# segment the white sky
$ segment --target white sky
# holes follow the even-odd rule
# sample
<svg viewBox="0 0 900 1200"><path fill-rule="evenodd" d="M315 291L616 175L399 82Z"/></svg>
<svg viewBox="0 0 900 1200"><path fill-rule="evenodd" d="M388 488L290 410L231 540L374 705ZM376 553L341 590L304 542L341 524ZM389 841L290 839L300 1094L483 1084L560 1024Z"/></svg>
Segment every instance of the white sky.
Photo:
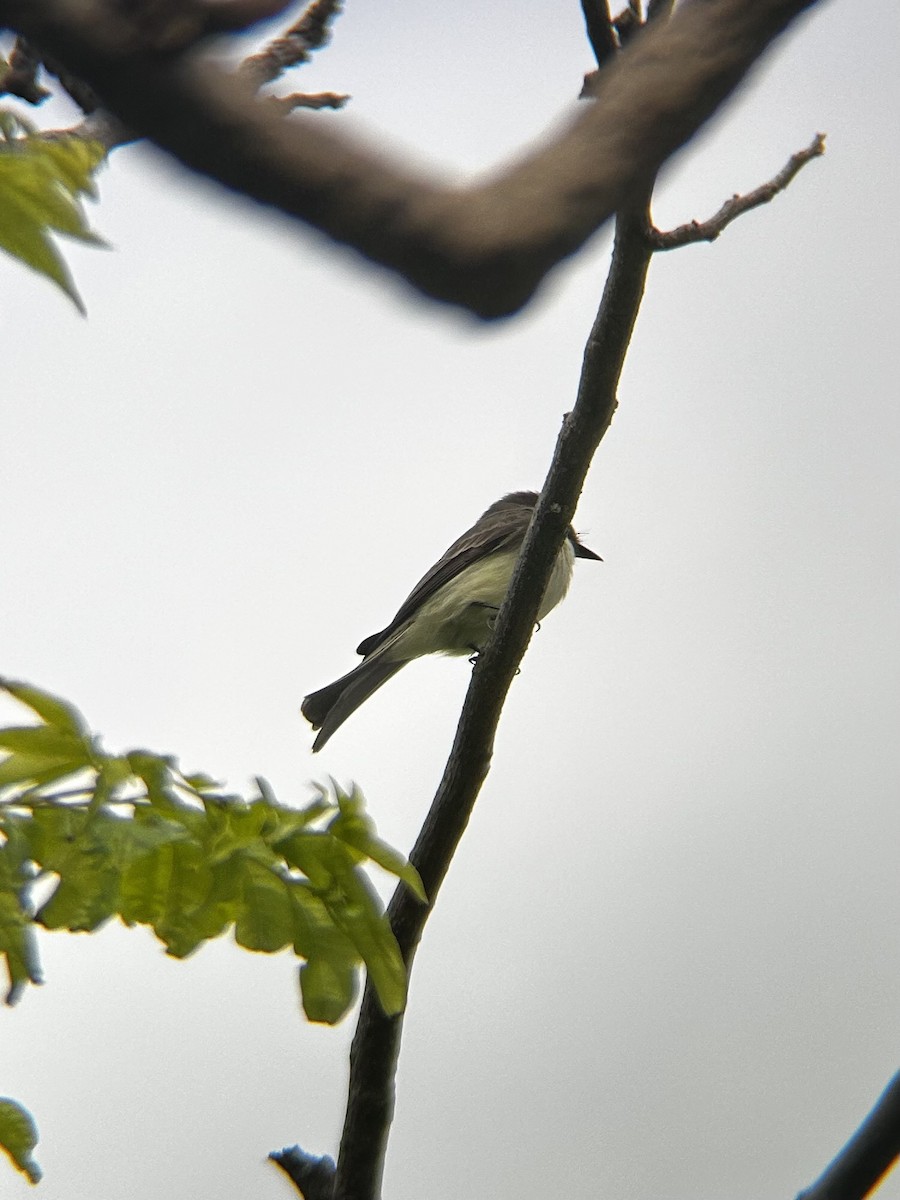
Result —
<svg viewBox="0 0 900 1200"><path fill-rule="evenodd" d="M416 961L385 1183L385 1200L617 1196L620 1200L791 1197L827 1164L897 1067L900 1027L897 566L898 188L898 9L833 0L803 22L708 133L667 172L655 208L662 226L709 215L730 194L762 183L821 128L829 147L773 205L744 218L715 245L657 257L620 391L620 411L590 474L576 522L605 563L578 563L571 594L536 636L503 715L493 770ZM146 745L240 785L260 772L291 802L328 773L361 784L383 837L408 850L443 767L470 672L463 660L431 660L409 667L354 716L315 760L299 699L353 665L356 642L385 623L421 573L488 503L512 488L539 487L574 388L609 255L606 236L558 273L524 317L488 329L427 303L295 226L193 179L144 146L115 153L92 216L114 253L66 247L90 319L10 260L0 262L3 427L0 669L76 701L112 749ZM298 1014L294 964L217 945L175 964L146 932L109 928L97 937L43 936L46 984L0 1015L0 1089L35 1112L48 1200L287 1198L293 1191L263 1157L295 1141L316 1154L336 1151L352 1019L335 1030L307 1026ZM591 62L577 3L363 5L351 0L327 51L292 85L352 92L351 111L324 115L463 174L499 161L567 111ZM34 1193L9 1170L1 1187L14 1200ZM881 1194L900 1198L899 1176Z"/></svg>

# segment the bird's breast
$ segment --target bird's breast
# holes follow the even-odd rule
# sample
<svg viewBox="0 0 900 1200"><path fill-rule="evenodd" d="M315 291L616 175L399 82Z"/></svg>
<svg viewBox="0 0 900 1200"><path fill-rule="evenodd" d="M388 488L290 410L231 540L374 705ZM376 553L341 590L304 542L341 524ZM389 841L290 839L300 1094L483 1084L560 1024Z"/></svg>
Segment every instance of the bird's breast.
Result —
<svg viewBox="0 0 900 1200"><path fill-rule="evenodd" d="M495 618L508 589L518 552L518 546L491 555L467 567L424 603L391 647L390 657L409 659L432 653L463 655L484 648L490 636ZM572 574L574 554L568 539L559 553L538 614L538 620L543 619L565 596Z"/></svg>

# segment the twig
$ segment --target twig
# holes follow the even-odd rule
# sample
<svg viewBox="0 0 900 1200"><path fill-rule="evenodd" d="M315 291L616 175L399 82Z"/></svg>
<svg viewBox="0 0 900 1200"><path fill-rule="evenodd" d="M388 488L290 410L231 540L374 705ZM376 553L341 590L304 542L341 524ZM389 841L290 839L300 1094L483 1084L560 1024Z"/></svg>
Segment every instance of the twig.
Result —
<svg viewBox="0 0 900 1200"><path fill-rule="evenodd" d="M799 1194L797 1200L860 1200L871 1192L900 1156L900 1071L891 1080L871 1111L849 1141L816 1182Z"/></svg>
<svg viewBox="0 0 900 1200"><path fill-rule="evenodd" d="M613 25L608 0L580 0L585 23L587 36L599 67L603 66L619 48Z"/></svg>
<svg viewBox="0 0 900 1200"><path fill-rule="evenodd" d="M325 108L336 109L342 108L350 99L350 95L331 92L319 93L294 93L284 96L270 96L266 98L269 103L280 108L285 112L301 109L320 110Z"/></svg>
<svg viewBox="0 0 900 1200"><path fill-rule="evenodd" d="M766 46L816 0L693 0L643 33L602 71L595 100L563 132L484 181L463 189L432 182L422 171L387 159L377 144L366 145L302 116L288 123L248 96L246 86L212 64L182 55L131 53L128 12L106 0L0 0L0 21L30 37L94 86L124 123L170 152L187 166L304 221L404 277L426 295L467 308L485 318L508 315L526 305L550 269L577 249L620 208L640 192L664 160L685 143L735 88Z"/></svg>
<svg viewBox="0 0 900 1200"><path fill-rule="evenodd" d="M37 75L41 65L40 58L28 41L22 37L18 37L9 58L7 70L0 75L0 96L4 93L15 96L33 105L37 105L51 95L50 91L37 83Z"/></svg>
<svg viewBox="0 0 900 1200"><path fill-rule="evenodd" d="M286 68L309 59L310 52L326 44L330 36L328 24L340 10L340 0L314 0L297 22L281 36L275 39L260 53L248 56L239 66L238 75L256 91L264 84L273 80ZM107 151L138 140L138 136L118 118L102 108L100 98L93 88L53 59L45 56L43 63L47 70L57 77L64 90L82 110L87 119L63 132L103 143ZM350 98L347 94L331 92L295 93L285 97L269 96L265 98L271 110L283 114L300 108L313 110L342 108ZM246 4L231 0L224 15L216 20L234 22L238 28L281 11L287 0L247 0ZM43 136L56 137L63 131L51 130Z"/></svg>
<svg viewBox="0 0 900 1200"><path fill-rule="evenodd" d="M769 202L779 193L784 190L807 163L825 153L825 134L818 133L808 147L792 155L783 169L768 182L743 195L736 194L722 206L715 215L703 222L693 221L665 233L652 226L648 233L650 244L655 251L664 251L703 241L710 242L716 240L728 225L744 213Z"/></svg>
<svg viewBox="0 0 900 1200"><path fill-rule="evenodd" d="M327 44L330 37L330 24L341 9L341 0L313 0L293 25L281 35L270 42L263 50L244 59L238 72L251 81L255 90L277 79L284 70L308 61L314 51Z"/></svg>

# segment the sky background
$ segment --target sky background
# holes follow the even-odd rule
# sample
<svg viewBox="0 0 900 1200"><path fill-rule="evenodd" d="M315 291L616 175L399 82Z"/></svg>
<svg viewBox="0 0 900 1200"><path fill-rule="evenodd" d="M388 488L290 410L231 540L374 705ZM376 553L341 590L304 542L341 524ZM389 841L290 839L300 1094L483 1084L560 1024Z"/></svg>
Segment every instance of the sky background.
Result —
<svg viewBox="0 0 900 1200"><path fill-rule="evenodd" d="M898 299L897 8L830 0L796 25L712 126L664 172L654 207L662 228L712 214L726 197L767 180L821 129L829 147L773 204L741 219L716 244L656 257L620 389L620 409L587 481L575 524L604 563L578 562L570 595L535 637L503 713L493 767L416 959L385 1179L385 1200L617 1196L620 1200L793 1198L843 1144L897 1067L900 1047L897 460ZM313 759L299 700L353 665L358 640L385 624L420 575L487 505L509 489L540 488L577 376L608 262L608 234L556 272L527 313L490 327L422 300L344 250L186 173L146 145L115 152L91 218L115 249L64 248L90 315L86 321L45 280L0 260L2 370L0 669L75 701L112 750L149 746L246 789L259 772L285 801L301 803L327 774L362 786L382 836L408 850L442 771L470 673L463 659L416 662L383 689ZM341 1124L352 1017L333 1030L303 1022L291 958L253 956L224 941L174 963L147 932L113 926L94 936L41 936L46 983L0 1014L0 1088L36 1114L47 1200L283 1199L295 1193L264 1156L284 1144L334 1154ZM569 113L591 59L577 2L366 5L350 0L327 49L289 85L353 93L346 112L319 116L460 178L503 160ZM36 1194L9 1169L0 1189L13 1200ZM45 105L43 125L70 124L71 110ZM900 1175L881 1194L900 1198Z"/></svg>

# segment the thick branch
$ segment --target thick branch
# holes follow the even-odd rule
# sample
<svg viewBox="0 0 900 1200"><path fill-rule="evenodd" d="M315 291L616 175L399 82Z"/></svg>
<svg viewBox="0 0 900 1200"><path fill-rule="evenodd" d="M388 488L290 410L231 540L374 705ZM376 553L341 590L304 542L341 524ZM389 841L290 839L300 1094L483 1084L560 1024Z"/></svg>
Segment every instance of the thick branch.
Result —
<svg viewBox="0 0 900 1200"><path fill-rule="evenodd" d="M860 1127L818 1180L809 1188L799 1194L797 1200L860 1200L871 1192L900 1156L900 1072L892 1079Z"/></svg>
<svg viewBox="0 0 900 1200"><path fill-rule="evenodd" d="M785 189L805 165L825 152L825 134L818 133L808 147L791 156L784 168L768 182L743 195L736 194L720 208L714 216L703 222L693 221L666 232L651 228L648 234L652 248L658 251L670 250L701 241L711 242L718 238L727 226L738 217L754 208L770 202L776 195Z"/></svg>
<svg viewBox="0 0 900 1200"><path fill-rule="evenodd" d="M437 185L375 151L301 116L288 122L248 95L246 85L213 65L181 53L152 53L135 41L125 13L105 0L0 0L0 21L30 37L90 83L125 124L153 140L189 166L261 202L284 210L405 277L424 293L488 317L510 314L526 304L550 268L575 251L618 209L640 192L664 160L685 143L736 87L766 46L815 0L688 0L666 21L646 30L600 74L594 102L561 134L481 183L461 189Z"/></svg>

